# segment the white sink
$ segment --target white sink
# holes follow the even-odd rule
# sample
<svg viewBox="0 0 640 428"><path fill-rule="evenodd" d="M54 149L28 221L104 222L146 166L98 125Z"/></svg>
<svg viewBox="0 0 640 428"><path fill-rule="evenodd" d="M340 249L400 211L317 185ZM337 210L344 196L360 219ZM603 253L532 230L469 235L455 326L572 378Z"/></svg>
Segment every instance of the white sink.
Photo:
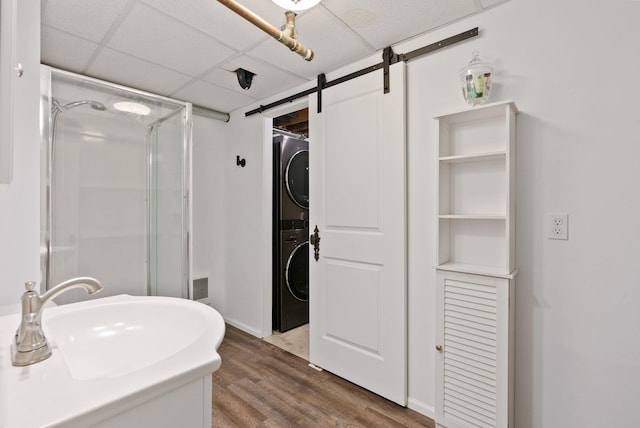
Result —
<svg viewBox="0 0 640 428"><path fill-rule="evenodd" d="M156 364L176 354L197 343L206 334L211 334L210 322L211 308L192 302L180 299L158 298L146 298L139 300L104 302L97 306L71 308L42 318L46 333L55 343L73 378L83 380L122 376ZM221 341L222 335L218 334Z"/></svg>
<svg viewBox="0 0 640 428"><path fill-rule="evenodd" d="M218 312L206 305L188 300L164 297L142 297L122 295L44 309L42 320L43 328L52 350L52 356L47 360L25 367L11 366L10 344L19 322L19 315L0 316L0 427L88 426L118 415L139 405L197 380L210 378L210 373L220 368L221 360L216 351L224 336L224 321ZM34 412L25 407L27 402L38 403L38 412Z"/></svg>

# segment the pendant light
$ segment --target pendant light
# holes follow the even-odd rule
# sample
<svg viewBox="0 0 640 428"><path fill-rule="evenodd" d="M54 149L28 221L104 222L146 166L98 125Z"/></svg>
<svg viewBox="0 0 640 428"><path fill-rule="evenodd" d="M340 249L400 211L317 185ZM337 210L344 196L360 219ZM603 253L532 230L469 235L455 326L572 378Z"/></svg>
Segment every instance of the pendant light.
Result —
<svg viewBox="0 0 640 428"><path fill-rule="evenodd" d="M321 0L272 0L275 4L287 10L295 11L299 11L308 9L318 4Z"/></svg>

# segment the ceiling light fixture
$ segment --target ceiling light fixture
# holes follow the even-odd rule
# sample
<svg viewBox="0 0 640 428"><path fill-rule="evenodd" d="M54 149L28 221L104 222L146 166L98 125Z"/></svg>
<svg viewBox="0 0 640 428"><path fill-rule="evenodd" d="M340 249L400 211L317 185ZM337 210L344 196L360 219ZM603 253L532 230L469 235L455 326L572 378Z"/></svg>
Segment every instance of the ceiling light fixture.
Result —
<svg viewBox="0 0 640 428"><path fill-rule="evenodd" d="M256 74L242 68L239 68L235 70L235 71L239 83L243 90L248 90L251 86L253 78Z"/></svg>
<svg viewBox="0 0 640 428"><path fill-rule="evenodd" d="M151 110L149 107L140 103L128 101L123 101L119 102L115 102L113 105L114 109L119 111L141 115L145 116L149 114Z"/></svg>
<svg viewBox="0 0 640 428"><path fill-rule="evenodd" d="M272 0L275 4L287 10L295 11L299 11L308 9L318 4L321 0Z"/></svg>

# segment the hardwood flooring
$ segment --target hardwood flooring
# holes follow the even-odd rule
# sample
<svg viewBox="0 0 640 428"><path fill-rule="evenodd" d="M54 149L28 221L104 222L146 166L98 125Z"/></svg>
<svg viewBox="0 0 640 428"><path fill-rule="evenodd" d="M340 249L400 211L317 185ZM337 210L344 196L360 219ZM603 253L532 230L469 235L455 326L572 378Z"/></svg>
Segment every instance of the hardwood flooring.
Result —
<svg viewBox="0 0 640 428"><path fill-rule="evenodd" d="M289 352L290 353L302 358L306 361L309 361L309 324L307 324L300 326L282 333L274 331L272 335L263 339L263 340Z"/></svg>
<svg viewBox="0 0 640 428"><path fill-rule="evenodd" d="M213 427L236 427L240 428L259 427L347 427L351 428L436 427L432 420L416 412L397 405L326 371L320 372L309 367L307 361L275 346L243 332L231 326L227 326L226 336L218 350L222 358L222 367L213 374Z"/></svg>

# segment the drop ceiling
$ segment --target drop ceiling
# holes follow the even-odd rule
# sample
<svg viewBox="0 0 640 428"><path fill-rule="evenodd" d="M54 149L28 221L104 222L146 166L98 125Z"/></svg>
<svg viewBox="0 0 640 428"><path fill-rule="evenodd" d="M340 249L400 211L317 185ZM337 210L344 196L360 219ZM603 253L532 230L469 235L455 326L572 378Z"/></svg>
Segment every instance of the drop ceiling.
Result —
<svg viewBox="0 0 640 428"><path fill-rule="evenodd" d="M384 48L507 1L506 0L323 0L318 6L298 14L296 21L300 42L314 50L315 56L311 62L307 62L215 0L41 0L41 62L47 65L181 100L219 111L228 112L247 106L309 81L315 82L318 74L328 72L374 54ZM279 27L285 23L284 11L269 0L237 0L273 25ZM256 74L250 89L242 90L233 71L241 67Z"/></svg>

